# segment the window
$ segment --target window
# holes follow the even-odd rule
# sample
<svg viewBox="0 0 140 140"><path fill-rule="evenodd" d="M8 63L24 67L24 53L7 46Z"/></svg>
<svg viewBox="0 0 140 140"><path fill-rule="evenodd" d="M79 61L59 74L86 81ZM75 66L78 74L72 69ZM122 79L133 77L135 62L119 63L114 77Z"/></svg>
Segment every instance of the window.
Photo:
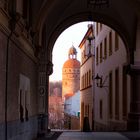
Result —
<svg viewBox="0 0 140 140"><path fill-rule="evenodd" d="M122 110L123 114L123 119L126 120L127 118L127 95L128 97L127 92L127 77L125 68L123 68L123 88L122 101L123 109L122 107L123 111Z"/></svg>
<svg viewBox="0 0 140 140"><path fill-rule="evenodd" d="M98 36L98 21L96 24L96 33Z"/></svg>
<svg viewBox="0 0 140 140"><path fill-rule="evenodd" d="M83 84L84 78L83 80L84 77L82 75L81 87L82 90L84 85Z"/></svg>
<svg viewBox="0 0 140 140"><path fill-rule="evenodd" d="M86 79L87 83L86 81L87 84L87 88L88 86L88 71L86 74Z"/></svg>
<svg viewBox="0 0 140 140"><path fill-rule="evenodd" d="M83 64L83 52L81 52L81 64Z"/></svg>
<svg viewBox="0 0 140 140"><path fill-rule="evenodd" d="M85 105L85 116L88 117L89 117L89 105Z"/></svg>
<svg viewBox="0 0 140 140"><path fill-rule="evenodd" d="M89 72L87 72L87 86L89 86Z"/></svg>
<svg viewBox="0 0 140 140"><path fill-rule="evenodd" d="M85 89L87 86L87 72L85 75Z"/></svg>
<svg viewBox="0 0 140 140"><path fill-rule="evenodd" d="M83 77L83 88L85 88L85 74Z"/></svg>
<svg viewBox="0 0 140 140"><path fill-rule="evenodd" d="M102 63L102 58L103 60L102 55L102 43L101 41L100 48L100 63Z"/></svg>
<svg viewBox="0 0 140 140"><path fill-rule="evenodd" d="M100 23L100 32L102 29L102 23Z"/></svg>
<svg viewBox="0 0 140 140"><path fill-rule="evenodd" d="M100 119L104 118L103 117L103 103L101 99L99 104L100 112Z"/></svg>
<svg viewBox="0 0 140 140"><path fill-rule="evenodd" d="M115 72L115 118L118 119L119 119L119 69L116 69Z"/></svg>
<svg viewBox="0 0 140 140"><path fill-rule="evenodd" d="M111 120L113 116L113 101L112 103L113 97L113 85L112 76L112 72L110 72L109 77L109 116Z"/></svg>
<svg viewBox="0 0 140 140"><path fill-rule="evenodd" d="M109 35L109 55L112 55L112 32L110 32Z"/></svg>
<svg viewBox="0 0 140 140"><path fill-rule="evenodd" d="M107 38L105 38L104 41L104 59L108 58L107 57Z"/></svg>
<svg viewBox="0 0 140 140"><path fill-rule="evenodd" d="M89 70L89 85L91 85L91 70Z"/></svg>
<svg viewBox="0 0 140 140"><path fill-rule="evenodd" d="M115 34L115 51L117 51L119 47L119 37L116 31Z"/></svg>
<svg viewBox="0 0 140 140"><path fill-rule="evenodd" d="M96 49L96 65L98 65L98 46Z"/></svg>
<svg viewBox="0 0 140 140"><path fill-rule="evenodd" d="M81 110L80 115L82 123L81 123L83 126L84 114L85 113L84 106L84 102L82 102L81 105Z"/></svg>

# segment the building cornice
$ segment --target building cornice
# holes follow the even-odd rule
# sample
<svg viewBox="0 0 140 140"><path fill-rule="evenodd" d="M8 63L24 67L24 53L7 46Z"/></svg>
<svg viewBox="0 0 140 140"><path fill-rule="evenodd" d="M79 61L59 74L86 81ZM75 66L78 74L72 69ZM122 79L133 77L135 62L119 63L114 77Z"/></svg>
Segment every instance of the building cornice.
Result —
<svg viewBox="0 0 140 140"><path fill-rule="evenodd" d="M90 85L84 88L81 88L80 91L85 91L83 90L91 89L92 85Z"/></svg>
<svg viewBox="0 0 140 140"><path fill-rule="evenodd" d="M35 62L39 62L38 61L34 54L35 48L33 48L33 46L31 38L28 33L26 29L25 30L24 20L23 22L22 17L16 25L15 30L13 33L13 35L11 39L14 43L19 48L27 55ZM6 35L8 37L10 33L9 24L10 19L11 19L7 12L4 9L0 8L0 31Z"/></svg>

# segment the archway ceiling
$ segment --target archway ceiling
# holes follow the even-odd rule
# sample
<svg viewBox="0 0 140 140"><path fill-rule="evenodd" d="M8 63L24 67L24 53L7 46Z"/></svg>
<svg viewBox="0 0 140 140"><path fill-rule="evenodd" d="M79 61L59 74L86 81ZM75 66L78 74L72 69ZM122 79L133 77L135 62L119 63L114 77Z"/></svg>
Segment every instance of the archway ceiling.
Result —
<svg viewBox="0 0 140 140"><path fill-rule="evenodd" d="M87 21L92 14L92 20L102 22L110 26L114 29L117 30L123 39L127 46L132 47L135 41L136 16L136 12L132 6L133 5L135 0L109 0L109 5L107 8L106 6L100 7L89 7L87 1L89 0L46 0L42 0L42 4L40 7L42 8L38 8L39 13L35 21L35 26L34 26L37 31L39 31L39 42L41 45L41 37L43 26L46 25L46 34L47 46L52 49L54 44L54 43L63 30L75 23L82 21Z"/></svg>

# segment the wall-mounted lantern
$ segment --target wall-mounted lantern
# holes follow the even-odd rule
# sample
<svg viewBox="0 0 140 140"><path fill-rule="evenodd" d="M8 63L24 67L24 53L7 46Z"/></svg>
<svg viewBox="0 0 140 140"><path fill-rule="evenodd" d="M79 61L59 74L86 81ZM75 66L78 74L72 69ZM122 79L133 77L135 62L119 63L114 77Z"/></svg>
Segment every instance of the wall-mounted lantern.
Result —
<svg viewBox="0 0 140 140"><path fill-rule="evenodd" d="M107 75L106 77L103 82L103 76L99 76L97 72L97 74L95 78L93 78L97 81L96 82L97 87L101 88L104 87L109 87L107 86L104 85L107 78Z"/></svg>

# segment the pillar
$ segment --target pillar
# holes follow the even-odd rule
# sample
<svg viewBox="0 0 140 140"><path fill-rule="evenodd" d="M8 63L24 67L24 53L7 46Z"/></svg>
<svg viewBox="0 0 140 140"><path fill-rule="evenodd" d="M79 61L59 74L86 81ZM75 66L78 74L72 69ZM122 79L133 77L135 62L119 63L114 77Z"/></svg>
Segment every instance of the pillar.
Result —
<svg viewBox="0 0 140 140"><path fill-rule="evenodd" d="M46 60L47 61L42 60L40 63L39 68L39 78L38 82L39 80L38 87L38 103L39 109L38 107L39 112L38 117L38 137L42 137L43 136L49 131L48 128L48 124L49 114L48 109L49 103L48 105L49 99L48 101L49 95L49 76L52 72L52 66L53 66L51 62L52 61Z"/></svg>
<svg viewBox="0 0 140 140"><path fill-rule="evenodd" d="M140 130L140 65L132 65L134 66L130 66L131 83L131 95L130 99L131 97L130 104L130 113L128 115L128 130L131 131L136 131Z"/></svg>

